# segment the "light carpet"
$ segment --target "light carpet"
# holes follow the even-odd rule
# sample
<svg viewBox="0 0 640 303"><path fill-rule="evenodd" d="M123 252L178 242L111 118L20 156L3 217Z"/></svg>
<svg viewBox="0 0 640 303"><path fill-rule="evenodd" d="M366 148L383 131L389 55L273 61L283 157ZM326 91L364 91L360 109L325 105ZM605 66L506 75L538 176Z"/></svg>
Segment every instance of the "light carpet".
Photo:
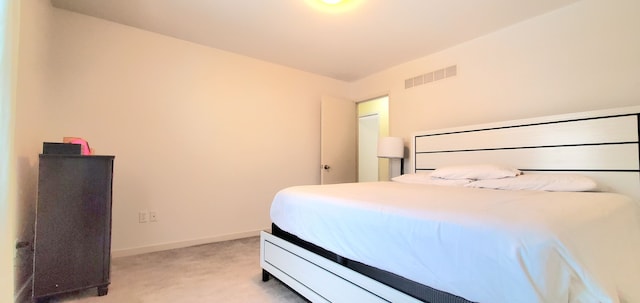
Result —
<svg viewBox="0 0 640 303"><path fill-rule="evenodd" d="M109 302L128 303L152 302L156 303L171 302L223 302L227 303L240 302L309 302L274 278L262 283L261 276L262 271L259 264L259 236L242 239L222 242L126 257L112 259L111 276L111 284L107 295L98 298L96 288L55 297L49 302L86 302L105 303Z"/></svg>

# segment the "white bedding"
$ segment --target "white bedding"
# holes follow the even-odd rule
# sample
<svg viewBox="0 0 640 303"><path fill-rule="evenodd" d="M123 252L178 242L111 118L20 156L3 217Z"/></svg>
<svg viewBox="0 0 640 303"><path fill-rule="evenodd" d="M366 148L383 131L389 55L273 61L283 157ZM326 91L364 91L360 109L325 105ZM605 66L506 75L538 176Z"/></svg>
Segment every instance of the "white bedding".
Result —
<svg viewBox="0 0 640 303"><path fill-rule="evenodd" d="M275 196L271 209L271 220L282 229L342 256L389 271L425 285L478 302L640 302L640 211L636 202L624 196L610 193L582 193L527 191L508 191L386 182L300 186L283 189Z"/></svg>

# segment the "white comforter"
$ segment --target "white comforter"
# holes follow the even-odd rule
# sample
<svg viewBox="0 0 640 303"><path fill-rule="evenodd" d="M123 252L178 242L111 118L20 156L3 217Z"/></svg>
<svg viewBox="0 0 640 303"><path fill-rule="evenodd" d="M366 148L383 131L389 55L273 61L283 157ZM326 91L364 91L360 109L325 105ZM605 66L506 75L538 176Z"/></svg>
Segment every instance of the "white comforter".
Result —
<svg viewBox="0 0 640 303"><path fill-rule="evenodd" d="M275 196L271 209L271 220L281 228L305 240L348 258L386 270L423 284L478 302L494 303L505 302L640 302L640 211L636 202L622 195L606 193L576 193L528 191L507 191L385 182L300 186L283 189Z"/></svg>

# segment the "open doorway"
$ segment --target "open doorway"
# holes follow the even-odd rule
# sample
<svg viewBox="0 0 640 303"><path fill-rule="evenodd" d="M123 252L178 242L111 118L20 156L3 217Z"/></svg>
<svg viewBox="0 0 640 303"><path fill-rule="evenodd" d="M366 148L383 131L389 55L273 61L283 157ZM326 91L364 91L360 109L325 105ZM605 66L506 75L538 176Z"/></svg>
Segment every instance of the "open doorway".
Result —
<svg viewBox="0 0 640 303"><path fill-rule="evenodd" d="M389 159L377 158L377 148L378 138L388 136L389 132L389 123L388 96L385 96L357 103L358 127L358 182L385 181L389 181Z"/></svg>
<svg viewBox="0 0 640 303"><path fill-rule="evenodd" d="M358 117L358 182L369 182L378 181L379 177L378 175L379 167L376 150L379 136L379 114L373 114L366 116Z"/></svg>

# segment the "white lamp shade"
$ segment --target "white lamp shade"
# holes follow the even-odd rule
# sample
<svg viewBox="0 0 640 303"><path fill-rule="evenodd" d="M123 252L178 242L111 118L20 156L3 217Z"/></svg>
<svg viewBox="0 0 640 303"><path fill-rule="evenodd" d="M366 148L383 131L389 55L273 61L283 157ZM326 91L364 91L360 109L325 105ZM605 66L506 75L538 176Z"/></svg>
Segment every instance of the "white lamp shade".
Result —
<svg viewBox="0 0 640 303"><path fill-rule="evenodd" d="M400 137L384 137L379 139L378 144L378 148L377 153L378 157L383 158L404 158L404 148L403 139Z"/></svg>

